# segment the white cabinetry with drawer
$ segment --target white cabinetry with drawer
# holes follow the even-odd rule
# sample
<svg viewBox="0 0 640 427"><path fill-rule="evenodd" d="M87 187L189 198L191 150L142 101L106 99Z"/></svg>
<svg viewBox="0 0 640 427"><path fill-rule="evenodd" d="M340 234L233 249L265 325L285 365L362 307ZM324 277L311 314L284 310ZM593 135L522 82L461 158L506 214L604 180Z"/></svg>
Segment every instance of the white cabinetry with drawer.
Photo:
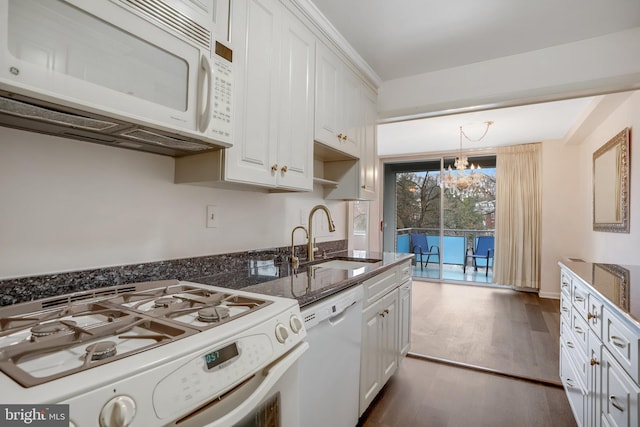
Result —
<svg viewBox="0 0 640 427"><path fill-rule="evenodd" d="M640 363L639 359L640 347L640 325L633 320L618 307L565 265L561 262L561 305L560 375L577 423L581 426L637 426L640 419L640 409L638 405L640 394Z"/></svg>
<svg viewBox="0 0 640 427"><path fill-rule="evenodd" d="M362 286L364 294L362 344L360 376L360 416L364 412L387 381L396 371L400 360L408 351L410 344L411 277L406 275L410 268L410 260L365 281Z"/></svg>

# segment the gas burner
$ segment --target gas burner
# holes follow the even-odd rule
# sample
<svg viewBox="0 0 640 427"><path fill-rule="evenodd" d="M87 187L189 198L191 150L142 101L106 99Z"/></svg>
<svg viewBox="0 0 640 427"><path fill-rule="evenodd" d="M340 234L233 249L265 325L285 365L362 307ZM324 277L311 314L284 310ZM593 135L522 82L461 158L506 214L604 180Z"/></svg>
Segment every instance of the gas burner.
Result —
<svg viewBox="0 0 640 427"><path fill-rule="evenodd" d="M154 308L166 308L173 304L175 304L179 302L179 300L175 298L169 297L162 297L164 298L159 298L154 301Z"/></svg>
<svg viewBox="0 0 640 427"><path fill-rule="evenodd" d="M31 334L32 338L40 338L52 335L71 331L77 323L71 320L65 320L64 322L56 321L47 323L39 324L31 328Z"/></svg>
<svg viewBox="0 0 640 427"><path fill-rule="evenodd" d="M209 323L217 322L229 317L230 311L228 307L220 306L216 306L214 307L207 307L203 308L198 311L198 320Z"/></svg>
<svg viewBox="0 0 640 427"><path fill-rule="evenodd" d="M86 349L87 356L91 356L91 360L100 360L108 358L116 355L116 343L112 341L101 341L96 343L89 345Z"/></svg>

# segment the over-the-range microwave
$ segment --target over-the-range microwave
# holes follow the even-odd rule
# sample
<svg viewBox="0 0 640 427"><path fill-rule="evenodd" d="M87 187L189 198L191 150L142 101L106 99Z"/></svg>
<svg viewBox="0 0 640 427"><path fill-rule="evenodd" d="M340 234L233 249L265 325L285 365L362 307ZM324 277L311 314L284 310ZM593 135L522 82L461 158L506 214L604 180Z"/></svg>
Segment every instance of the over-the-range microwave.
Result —
<svg viewBox="0 0 640 427"><path fill-rule="evenodd" d="M0 0L0 125L173 156L178 156L229 147L232 142L232 103L233 81L232 52L229 43L230 0Z"/></svg>

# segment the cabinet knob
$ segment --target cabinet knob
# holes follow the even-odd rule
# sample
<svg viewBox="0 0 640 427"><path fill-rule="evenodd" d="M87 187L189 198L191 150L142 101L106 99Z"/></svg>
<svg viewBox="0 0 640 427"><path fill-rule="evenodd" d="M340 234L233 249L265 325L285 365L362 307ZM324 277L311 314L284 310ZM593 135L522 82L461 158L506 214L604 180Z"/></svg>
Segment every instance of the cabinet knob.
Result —
<svg viewBox="0 0 640 427"><path fill-rule="evenodd" d="M347 135L343 135L342 138L344 141L347 141L348 138Z"/></svg>
<svg viewBox="0 0 640 427"><path fill-rule="evenodd" d="M338 135L338 139L343 139L343 137L344 137L342 133L339 133Z"/></svg>
<svg viewBox="0 0 640 427"><path fill-rule="evenodd" d="M282 173L286 173L288 169L288 168L286 165L282 167L281 170Z"/></svg>
<svg viewBox="0 0 640 427"><path fill-rule="evenodd" d="M594 358L591 358L590 363L591 366L599 365L600 364L598 360Z"/></svg>
<svg viewBox="0 0 640 427"><path fill-rule="evenodd" d="M272 165L271 169L274 173L275 172L278 170L278 164L274 164L275 165Z"/></svg>
<svg viewBox="0 0 640 427"><path fill-rule="evenodd" d="M590 320L597 317L596 315L591 313L592 312L588 312L587 315L587 319Z"/></svg>

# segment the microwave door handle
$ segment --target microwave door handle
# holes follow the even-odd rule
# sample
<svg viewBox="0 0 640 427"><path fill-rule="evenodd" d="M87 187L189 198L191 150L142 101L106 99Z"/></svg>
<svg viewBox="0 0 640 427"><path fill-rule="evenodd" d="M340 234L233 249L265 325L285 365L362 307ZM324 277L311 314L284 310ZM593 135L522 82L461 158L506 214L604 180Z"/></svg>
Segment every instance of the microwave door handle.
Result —
<svg viewBox="0 0 640 427"><path fill-rule="evenodd" d="M205 55L201 55L200 70L198 81L198 124L200 132L205 132L209 125L211 118L210 109L211 111L211 93L213 89L212 86L212 73L211 66ZM203 87L205 78L207 79L207 88L206 95ZM203 103L205 105L203 111Z"/></svg>

